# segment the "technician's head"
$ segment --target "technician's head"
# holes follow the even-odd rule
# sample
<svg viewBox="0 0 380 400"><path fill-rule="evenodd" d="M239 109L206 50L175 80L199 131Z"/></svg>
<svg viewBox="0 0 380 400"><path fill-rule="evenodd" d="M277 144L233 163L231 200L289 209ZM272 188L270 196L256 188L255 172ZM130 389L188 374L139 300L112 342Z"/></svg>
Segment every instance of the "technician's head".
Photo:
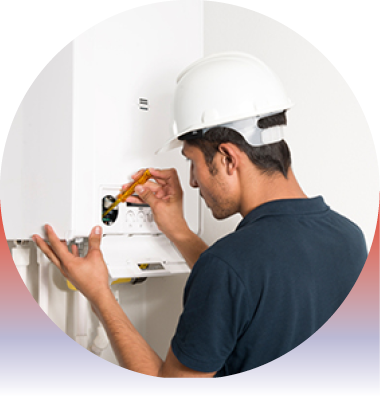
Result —
<svg viewBox="0 0 380 400"><path fill-rule="evenodd" d="M289 149L283 139L286 122L286 112L292 105L276 75L262 62L253 56L242 53L231 52L216 54L202 59L192 64L179 75L174 100L174 137L160 151L164 151L180 146L184 143L183 154L192 160L192 171L203 162L198 155L202 153L205 164L216 185L219 167L224 165L230 167L235 156L245 159L264 174L270 175L280 173L286 178L291 161ZM222 191L207 194L205 190L204 175L200 176L200 168L192 172L192 186L200 187L201 193L217 218L224 218L226 215L216 215L206 196L215 194L215 202L219 201ZM223 209L235 207L225 204Z"/></svg>
<svg viewBox="0 0 380 400"><path fill-rule="evenodd" d="M195 188L199 188L200 193L216 219L223 219L243 211L244 186L247 185L254 188L257 195L266 186L277 185L279 176L286 180L291 161L290 152L284 140L279 142L258 147L254 147L247 143L243 136L230 128L220 127L215 127L206 132L204 137L185 141L183 146L182 153L190 162L190 185ZM279 119L284 117L279 115Z"/></svg>

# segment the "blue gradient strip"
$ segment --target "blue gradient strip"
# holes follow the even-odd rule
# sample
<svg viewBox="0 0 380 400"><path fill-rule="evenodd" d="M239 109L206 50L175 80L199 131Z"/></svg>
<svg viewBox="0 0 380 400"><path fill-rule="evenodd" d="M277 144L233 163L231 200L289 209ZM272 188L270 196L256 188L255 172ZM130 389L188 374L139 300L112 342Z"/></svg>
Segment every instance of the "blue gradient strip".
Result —
<svg viewBox="0 0 380 400"><path fill-rule="evenodd" d="M103 399L113 395L125 397L136 396L140 399L149 398L190 398L198 395L222 398L251 395L263 399L310 399L314 398L355 399L377 399L379 394L379 316L375 308L357 296L363 292L360 288L360 279L347 300L337 312L316 334L288 354L273 362L249 372L222 379L210 380L158 379L127 371L101 359L84 349L63 333L42 311L27 292L18 275L14 275L15 268L9 261L10 255L5 255L6 262L2 264L0 279L4 286L4 278L11 273L16 290L8 290L0 293L1 305L1 323L0 338L2 345L0 368L0 395L2 399L55 399L80 398ZM378 268L378 264L369 259L365 268ZM350 296L357 298L356 306L352 307ZM361 314L359 304L363 305L365 312Z"/></svg>

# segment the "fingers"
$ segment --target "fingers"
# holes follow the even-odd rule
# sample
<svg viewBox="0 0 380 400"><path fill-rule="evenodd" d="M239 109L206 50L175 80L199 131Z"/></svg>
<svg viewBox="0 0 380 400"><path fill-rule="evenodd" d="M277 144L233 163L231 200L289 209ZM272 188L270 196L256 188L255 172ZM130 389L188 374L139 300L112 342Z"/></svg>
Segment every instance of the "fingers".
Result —
<svg viewBox="0 0 380 400"><path fill-rule="evenodd" d="M167 169L162 169L149 168L149 170L153 178L157 178L166 181L170 179L175 179L176 177L178 181L178 176L177 172L175 168ZM141 177L146 170L146 168L142 169L139 170L139 171L132 175L132 179L135 181ZM129 184L127 184L128 188L133 182Z"/></svg>
<svg viewBox="0 0 380 400"><path fill-rule="evenodd" d="M72 258L73 256L68 250L67 245L61 242L61 241L57 236L54 231L49 225L45 225L45 231L51 248L54 253L54 254L63 264L67 264Z"/></svg>
<svg viewBox="0 0 380 400"><path fill-rule="evenodd" d="M168 196L175 194L181 193L182 189L179 180L177 172L174 168L161 170L152 168L148 168L155 182L149 180L143 185L137 185L144 188L143 193L145 193L145 197L130 196L126 199L122 200L122 202L130 202L136 204L141 204L146 203L151 205L153 200L152 193L158 199L167 199ZM144 168L132 175L132 180L137 181L147 169ZM134 182L130 182L122 186L121 193L125 192ZM150 204L146 202L150 200ZM139 194L139 193L136 189L136 193Z"/></svg>
<svg viewBox="0 0 380 400"><path fill-rule="evenodd" d="M133 196L129 196L124 202L136 204L144 204L144 203L138 196L134 195Z"/></svg>
<svg viewBox="0 0 380 400"><path fill-rule="evenodd" d="M89 251L94 250L99 250L100 248L101 241L102 235L102 228L99 226L97 226L93 228L89 236L88 242L89 250Z"/></svg>
<svg viewBox="0 0 380 400"><path fill-rule="evenodd" d="M32 237L37 246L39 247L42 252L46 255L48 259L52 262L60 269L61 269L61 265L60 261L54 253L50 246L38 235L33 235Z"/></svg>
<svg viewBox="0 0 380 400"><path fill-rule="evenodd" d="M163 170L150 169L152 174L152 176L157 182L163 186L167 186L173 192L171 193L177 192L181 192L182 190L177 171L173 168L169 169Z"/></svg>
<svg viewBox="0 0 380 400"><path fill-rule="evenodd" d="M150 171L152 175L152 177L162 179L166 181L170 179L177 178L178 180L178 175L176 170L174 168L168 169L162 169L164 170L150 168Z"/></svg>
<svg viewBox="0 0 380 400"><path fill-rule="evenodd" d="M120 195L118 197L131 187L133 183L137 180L142 176L146 169L140 169L140 170L131 176L132 177L132 181L127 183L123 185L120 191Z"/></svg>
<svg viewBox="0 0 380 400"><path fill-rule="evenodd" d="M120 191L120 192L117 197L118 199L131 187L134 182L133 181L129 183L123 185ZM125 200L123 200L121 201L125 202Z"/></svg>
<svg viewBox="0 0 380 400"><path fill-rule="evenodd" d="M149 181L143 185L143 186L151 190L158 198L162 198L165 194L164 190L163 190L162 186L155 182ZM136 201L137 197L138 196L130 196L127 198L122 200L122 202L128 202L135 203L139 203L139 201Z"/></svg>
<svg viewBox="0 0 380 400"><path fill-rule="evenodd" d="M149 168L150 174L151 172L152 177L157 178L155 177L160 178L166 180L167 180L173 177L178 176L175 168L167 169L162 169ZM134 181L140 178L146 170L146 168L144 168L137 171L134 175L133 173L132 178Z"/></svg>
<svg viewBox="0 0 380 400"><path fill-rule="evenodd" d="M137 185L136 187L136 191L140 198L144 203L149 205L153 210L154 206L158 200L152 191L144 185Z"/></svg>
<svg viewBox="0 0 380 400"><path fill-rule="evenodd" d="M146 170L146 168L142 169L141 169L131 176L134 181L135 181L141 177L143 175Z"/></svg>
<svg viewBox="0 0 380 400"><path fill-rule="evenodd" d="M77 246L78 245L72 244L71 249L74 256L79 257L79 251Z"/></svg>
<svg viewBox="0 0 380 400"><path fill-rule="evenodd" d="M136 180L137 180L143 175L146 170L147 169L141 169L130 177L132 177L133 181L130 182L123 185L120 191L120 194L116 197L119 199L122 195L124 193L134 184ZM126 202L127 200L128 199L123 199L122 202Z"/></svg>
<svg viewBox="0 0 380 400"><path fill-rule="evenodd" d="M143 187L148 189L156 195L156 197L161 198L165 195L165 192L161 185L158 184L158 183L150 181L147 181L143 186Z"/></svg>

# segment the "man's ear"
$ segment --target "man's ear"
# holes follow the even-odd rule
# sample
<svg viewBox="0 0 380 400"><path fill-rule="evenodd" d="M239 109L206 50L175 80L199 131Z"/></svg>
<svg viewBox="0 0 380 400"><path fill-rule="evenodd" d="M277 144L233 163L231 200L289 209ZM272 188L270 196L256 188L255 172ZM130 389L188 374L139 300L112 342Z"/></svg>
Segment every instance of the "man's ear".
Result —
<svg viewBox="0 0 380 400"><path fill-rule="evenodd" d="M226 172L228 175L232 175L236 170L239 164L239 156L237 147L233 145L230 143L222 143L224 144L220 144L218 149L221 155L222 155L221 162L224 167Z"/></svg>

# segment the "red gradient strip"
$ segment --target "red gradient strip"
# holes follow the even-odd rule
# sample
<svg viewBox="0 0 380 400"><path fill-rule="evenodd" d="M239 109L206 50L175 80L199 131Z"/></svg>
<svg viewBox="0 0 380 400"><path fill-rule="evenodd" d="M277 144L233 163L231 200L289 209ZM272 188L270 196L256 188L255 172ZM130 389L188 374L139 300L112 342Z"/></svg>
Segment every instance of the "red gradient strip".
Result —
<svg viewBox="0 0 380 400"><path fill-rule="evenodd" d="M334 316L329 322L330 327L334 326L335 328L344 329L344 326L351 324L354 319L358 330L369 329L374 333L379 332L379 271L379 266L380 262L379 257L379 217L378 217L376 229L371 248L368 257L361 273L356 283L348 296L342 305L334 315ZM352 329L352 324L349 328Z"/></svg>
<svg viewBox="0 0 380 400"><path fill-rule="evenodd" d="M0 226L0 319L0 335L25 329L29 331L54 329L58 329L55 325L46 315L41 309L36 302L23 282L18 272L14 263L8 246L1 219Z"/></svg>

